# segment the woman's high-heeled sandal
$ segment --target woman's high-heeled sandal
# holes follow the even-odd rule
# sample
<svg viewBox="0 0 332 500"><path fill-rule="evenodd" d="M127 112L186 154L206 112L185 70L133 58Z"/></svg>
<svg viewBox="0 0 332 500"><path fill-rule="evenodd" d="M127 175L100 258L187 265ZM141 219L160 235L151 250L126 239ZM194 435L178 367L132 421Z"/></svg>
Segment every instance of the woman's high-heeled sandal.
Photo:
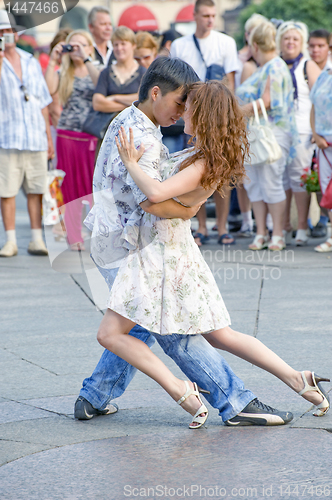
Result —
<svg viewBox="0 0 332 500"><path fill-rule="evenodd" d="M325 381L330 383L330 379L321 377L312 372L312 377L314 386L310 386L308 383L304 372L302 371L301 373L304 384L304 388L298 393L301 396L309 391L314 391L319 393L323 397L323 401L317 405L317 410L312 414L318 417L323 416L327 413L330 407L330 399L328 393L323 390L319 383Z"/></svg>
<svg viewBox="0 0 332 500"><path fill-rule="evenodd" d="M184 381L186 386L186 392L177 402L180 406L186 399L192 395L196 396L201 404L200 408L197 411L192 421L189 425L189 429L195 429L199 428L204 424L207 419L208 415L208 409L203 403L201 399L199 394L199 390L196 383L193 383L194 387L195 388L191 389L187 381ZM204 412L204 417L198 416ZM205 391L201 390L201 392L209 393L209 391ZM196 424L198 425L191 425Z"/></svg>

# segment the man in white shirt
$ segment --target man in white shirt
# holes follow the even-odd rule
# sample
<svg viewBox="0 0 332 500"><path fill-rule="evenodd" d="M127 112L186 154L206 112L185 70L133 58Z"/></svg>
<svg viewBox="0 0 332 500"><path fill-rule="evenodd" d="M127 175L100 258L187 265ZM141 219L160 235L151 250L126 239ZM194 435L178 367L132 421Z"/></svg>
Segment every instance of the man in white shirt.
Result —
<svg viewBox="0 0 332 500"><path fill-rule="evenodd" d="M234 39L227 35L213 30L215 24L216 10L215 4L213 0L197 0L195 4L194 17L196 24L196 28L195 35L199 44L204 61L197 48L194 41L193 35L188 35L177 39L172 43L170 52L171 56L180 58L192 66L202 81L205 80L207 67L213 64L218 64L224 67L230 88L234 89L234 77L238 67L237 49Z"/></svg>
<svg viewBox="0 0 332 500"><path fill-rule="evenodd" d="M15 199L22 185L27 197L27 205L30 219L31 231L31 240L28 247L28 252L33 255L47 255L48 251L42 238L41 213L41 199L47 188L47 160L54 157L54 152L49 123L47 107L52 101L38 61L29 53L16 47L18 40L18 32L25 28L16 25L14 18L11 14L4 10L0 10L0 37L5 37L5 50L0 51L0 183L1 212L5 233L6 241L0 250L0 257L14 257L18 252L15 227Z"/></svg>
<svg viewBox="0 0 332 500"><path fill-rule="evenodd" d="M101 6L95 6L90 12L88 18L88 25L94 41L95 53L95 57L100 63L106 67L115 59L112 55L113 51L111 40L113 30L111 22L109 10Z"/></svg>
<svg viewBox="0 0 332 500"><path fill-rule="evenodd" d="M213 30L215 24L216 10L215 4L213 0L197 0L195 4L194 13L194 17L196 24L195 36L200 48L201 54L196 46L193 35L187 35L176 40L172 43L170 51L171 57L177 57L190 64L199 76L201 80L205 81L207 67L213 64L217 64L223 67L227 77L229 87L234 91L235 73L238 69L238 61L236 43L231 37ZM224 245L234 244L236 240L227 233L226 227L229 207L230 192L222 199L218 193L213 194L216 205L218 236L218 243ZM209 240L206 224L206 210L204 205L197 214L199 227L195 235L195 240L199 246Z"/></svg>

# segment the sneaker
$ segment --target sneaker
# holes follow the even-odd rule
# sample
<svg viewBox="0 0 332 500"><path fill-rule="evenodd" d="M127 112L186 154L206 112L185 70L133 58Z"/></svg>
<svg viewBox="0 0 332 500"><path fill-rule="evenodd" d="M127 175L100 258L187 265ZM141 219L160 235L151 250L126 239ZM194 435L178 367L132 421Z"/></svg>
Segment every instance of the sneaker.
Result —
<svg viewBox="0 0 332 500"><path fill-rule="evenodd" d="M101 410L94 408L89 401L87 401L83 396L79 396L75 402L74 413L74 417L79 420L87 420L91 419L95 416L111 414L118 412L118 406L114 403L106 405L105 409Z"/></svg>
<svg viewBox="0 0 332 500"><path fill-rule="evenodd" d="M35 241L31 241L28 246L28 253L34 255L38 255L43 256L48 255L48 251L43 240L39 240Z"/></svg>
<svg viewBox="0 0 332 500"><path fill-rule="evenodd" d="M237 232L236 235L237 236L239 237L250 238L254 236L254 232L249 228L241 228L240 231Z"/></svg>
<svg viewBox="0 0 332 500"><path fill-rule="evenodd" d="M231 426L237 426L260 425L264 426L281 425L288 423L293 419L293 414L290 412L286 412L280 411L262 403L256 398L247 405L239 414L225 422L226 425Z"/></svg>
<svg viewBox="0 0 332 500"><path fill-rule="evenodd" d="M16 244L12 241L7 241L0 251L0 257L11 257L17 255L18 251L18 248Z"/></svg>
<svg viewBox="0 0 332 500"><path fill-rule="evenodd" d="M314 238L322 238L327 236L327 226L322 222L318 222L315 227L314 226L311 230L311 237Z"/></svg>

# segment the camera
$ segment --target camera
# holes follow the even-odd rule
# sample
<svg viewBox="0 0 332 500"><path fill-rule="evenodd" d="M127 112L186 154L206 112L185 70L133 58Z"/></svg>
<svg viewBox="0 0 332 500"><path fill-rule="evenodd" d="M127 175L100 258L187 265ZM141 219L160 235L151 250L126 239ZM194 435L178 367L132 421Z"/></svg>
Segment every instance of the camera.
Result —
<svg viewBox="0 0 332 500"><path fill-rule="evenodd" d="M4 33L3 37L6 44L7 43L15 43L15 37L13 33Z"/></svg>
<svg viewBox="0 0 332 500"><path fill-rule="evenodd" d="M0 51L4 51L5 49L5 41L3 37L0 37Z"/></svg>
<svg viewBox="0 0 332 500"><path fill-rule="evenodd" d="M66 53L73 52L74 49L72 45L68 44L62 46L62 53Z"/></svg>

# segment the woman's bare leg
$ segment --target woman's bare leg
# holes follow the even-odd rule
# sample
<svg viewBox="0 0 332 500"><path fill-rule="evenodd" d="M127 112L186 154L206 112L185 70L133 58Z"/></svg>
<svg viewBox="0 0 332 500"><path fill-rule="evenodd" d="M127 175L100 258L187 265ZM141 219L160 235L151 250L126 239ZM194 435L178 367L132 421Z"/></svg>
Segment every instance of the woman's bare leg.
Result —
<svg viewBox="0 0 332 500"><path fill-rule="evenodd" d="M233 330L229 326L225 328L203 335L213 347L227 351L269 372L277 377L296 392L302 391L304 385L301 373L293 369L277 355L256 338ZM304 398L316 405L322 402L322 397L317 392L309 391L303 395ZM313 385L312 376L310 371L305 371L306 377L310 385Z"/></svg>
<svg viewBox="0 0 332 500"><path fill-rule="evenodd" d="M98 330L97 339L102 346L123 359L154 380L177 402L185 393L186 389L184 381L176 378L164 364L150 349L145 343L138 339L129 335L129 331L136 325L133 322L108 309L105 314ZM201 405L195 396L191 396L180 405L189 413L194 416ZM193 383L189 382L189 386L193 387Z"/></svg>

